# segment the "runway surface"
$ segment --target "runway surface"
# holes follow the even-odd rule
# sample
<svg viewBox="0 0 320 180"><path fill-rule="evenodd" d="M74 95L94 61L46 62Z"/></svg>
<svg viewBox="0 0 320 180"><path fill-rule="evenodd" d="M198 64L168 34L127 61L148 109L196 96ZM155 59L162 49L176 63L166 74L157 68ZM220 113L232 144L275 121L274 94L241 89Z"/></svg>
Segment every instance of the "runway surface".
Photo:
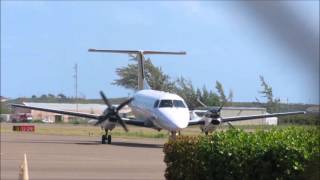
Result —
<svg viewBox="0 0 320 180"><path fill-rule="evenodd" d="M86 179L90 180L101 179L164 179L165 164L163 161L164 155L162 150L165 139L133 139L113 138L113 144L100 144L99 137L69 136L63 136L43 135L28 133L16 133L1 133L1 179L5 180L18 179L19 167L23 159L23 154L27 153L30 180L40 180L79 179Z"/></svg>

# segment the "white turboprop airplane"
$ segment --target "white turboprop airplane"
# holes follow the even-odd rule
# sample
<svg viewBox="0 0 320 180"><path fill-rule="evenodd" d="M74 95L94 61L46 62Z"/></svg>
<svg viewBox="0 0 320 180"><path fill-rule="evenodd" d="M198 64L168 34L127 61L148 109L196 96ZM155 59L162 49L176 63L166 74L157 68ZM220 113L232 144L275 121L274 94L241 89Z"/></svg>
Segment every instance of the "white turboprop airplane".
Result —
<svg viewBox="0 0 320 180"><path fill-rule="evenodd" d="M179 96L175 94L156 90L152 90L145 79L144 68L144 55L151 54L185 55L187 52L172 52L150 51L120 50L105 50L89 49L90 52L122 53L132 55L136 55L138 62L138 90L133 97L125 101L116 107L112 106L102 91L99 93L107 106L107 108L102 115L97 115L86 113L67 111L15 104L11 105L14 107L26 108L30 109L74 116L92 119L88 122L96 125L100 125L105 131L105 135L102 136L102 144L106 143L111 144L111 135L108 135L108 132L113 130L118 122L123 127L125 131L128 131L126 124L151 128L155 129L159 131L163 129L171 132L171 138L175 139L176 133L185 128L192 125L201 125L201 129L206 133L213 131L219 124L229 122L280 116L288 115L303 114L306 112L302 111L270 114L245 116L229 117L223 118L219 115L222 108L208 110L203 117L195 116L190 117L190 112L184 100ZM130 106L135 117L135 119L120 118L118 111L126 105Z"/></svg>

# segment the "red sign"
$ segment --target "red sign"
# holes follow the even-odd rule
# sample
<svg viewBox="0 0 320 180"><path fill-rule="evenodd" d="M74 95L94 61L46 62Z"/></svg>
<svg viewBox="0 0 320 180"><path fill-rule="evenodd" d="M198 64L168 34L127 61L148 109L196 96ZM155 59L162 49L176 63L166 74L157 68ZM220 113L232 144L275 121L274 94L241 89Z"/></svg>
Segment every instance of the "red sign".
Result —
<svg viewBox="0 0 320 180"><path fill-rule="evenodd" d="M30 132L34 132L35 130L35 126L33 125L16 125L18 126L13 126L13 131L19 131Z"/></svg>

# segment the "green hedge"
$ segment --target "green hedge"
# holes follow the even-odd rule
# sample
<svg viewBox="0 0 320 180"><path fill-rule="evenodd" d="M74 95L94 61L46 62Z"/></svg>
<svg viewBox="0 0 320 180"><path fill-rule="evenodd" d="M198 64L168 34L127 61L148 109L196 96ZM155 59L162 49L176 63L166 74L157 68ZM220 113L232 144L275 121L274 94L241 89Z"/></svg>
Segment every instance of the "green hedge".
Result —
<svg viewBox="0 0 320 180"><path fill-rule="evenodd" d="M287 116L279 117L278 119L278 123L282 125L288 124L303 125L320 125L320 114L315 114L307 113L309 114L304 114L291 116Z"/></svg>
<svg viewBox="0 0 320 180"><path fill-rule="evenodd" d="M217 132L209 136L190 137L184 136L177 137L176 141L170 141L164 145L165 160L164 160L167 165L165 176L168 179L229 179L319 179L320 141L319 129L316 128L291 127L284 129L274 129L267 131L246 132L242 130L229 130L225 132Z"/></svg>

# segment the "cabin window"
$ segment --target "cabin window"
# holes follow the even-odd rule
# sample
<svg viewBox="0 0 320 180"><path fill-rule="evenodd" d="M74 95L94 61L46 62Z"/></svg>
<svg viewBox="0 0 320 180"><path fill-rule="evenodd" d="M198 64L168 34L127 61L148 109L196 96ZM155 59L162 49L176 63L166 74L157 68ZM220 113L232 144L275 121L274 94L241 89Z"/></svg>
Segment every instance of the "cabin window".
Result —
<svg viewBox="0 0 320 180"><path fill-rule="evenodd" d="M178 100L173 100L173 103L174 107L183 108L185 108L185 106L183 102L184 101Z"/></svg>
<svg viewBox="0 0 320 180"><path fill-rule="evenodd" d="M172 100L161 100L159 107L161 108L162 107L173 107L173 105Z"/></svg>
<svg viewBox="0 0 320 180"><path fill-rule="evenodd" d="M154 108L157 108L159 103L159 100L156 100L154 104Z"/></svg>

